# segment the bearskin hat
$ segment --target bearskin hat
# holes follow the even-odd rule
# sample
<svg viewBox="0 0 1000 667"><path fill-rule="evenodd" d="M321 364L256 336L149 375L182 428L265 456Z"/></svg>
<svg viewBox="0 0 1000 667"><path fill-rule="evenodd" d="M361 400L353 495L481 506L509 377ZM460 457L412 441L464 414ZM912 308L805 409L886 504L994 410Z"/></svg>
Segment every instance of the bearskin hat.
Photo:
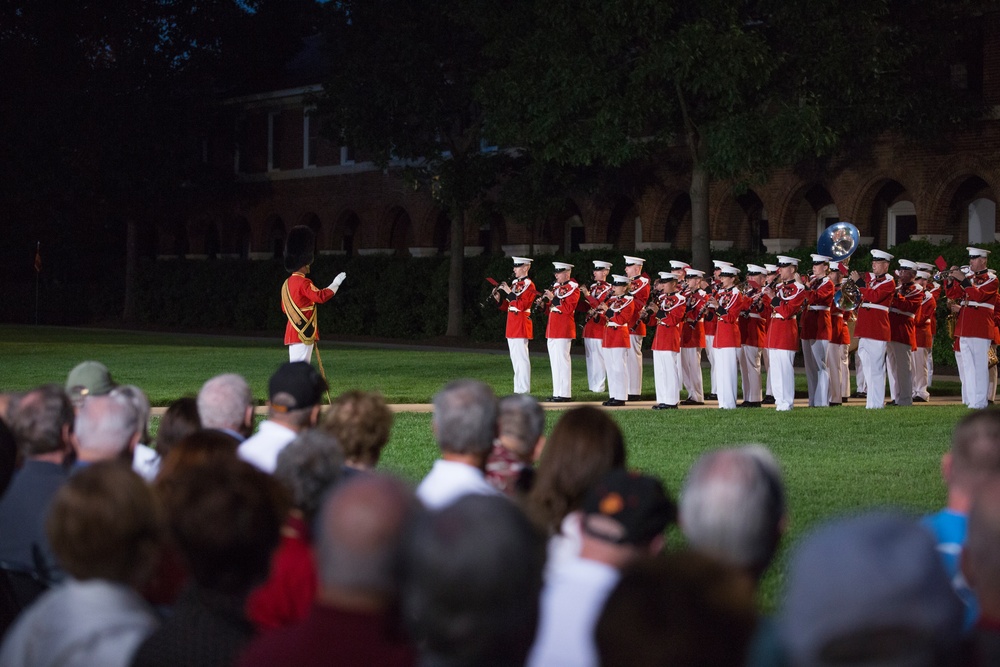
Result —
<svg viewBox="0 0 1000 667"><path fill-rule="evenodd" d="M289 232L286 240L284 252L284 266L288 272L293 272L304 266L311 265L314 259L315 234L308 226L300 225L292 228Z"/></svg>

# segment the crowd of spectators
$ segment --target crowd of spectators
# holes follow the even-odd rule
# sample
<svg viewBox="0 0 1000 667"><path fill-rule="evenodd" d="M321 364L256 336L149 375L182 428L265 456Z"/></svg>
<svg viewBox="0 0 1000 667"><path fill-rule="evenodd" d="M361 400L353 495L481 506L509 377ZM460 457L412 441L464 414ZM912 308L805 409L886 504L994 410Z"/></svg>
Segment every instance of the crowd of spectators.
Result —
<svg viewBox="0 0 1000 667"><path fill-rule="evenodd" d="M710 450L694 462L674 494L658 478L628 468L624 435L606 411L586 406L565 411L547 435L542 407L528 395L497 398L483 382L456 379L433 398L432 430L440 455L416 487L378 469L392 431L393 414L379 394L350 390L322 409L326 381L306 362L282 364L268 385L267 419L253 432L254 398L244 378L230 373L209 379L197 395L170 403L150 438L150 402L138 386L117 386L103 364L87 361L71 371L65 386L50 384L0 399L0 667L29 666L363 665L449 667L856 666L971 667L1000 664L1000 410L973 411L958 423L941 466L948 499L945 509L921 519L890 508L861 512L820 523L789 548L781 596L771 614L761 609L759 587L782 547L789 516L781 465L765 446L750 445Z"/></svg>

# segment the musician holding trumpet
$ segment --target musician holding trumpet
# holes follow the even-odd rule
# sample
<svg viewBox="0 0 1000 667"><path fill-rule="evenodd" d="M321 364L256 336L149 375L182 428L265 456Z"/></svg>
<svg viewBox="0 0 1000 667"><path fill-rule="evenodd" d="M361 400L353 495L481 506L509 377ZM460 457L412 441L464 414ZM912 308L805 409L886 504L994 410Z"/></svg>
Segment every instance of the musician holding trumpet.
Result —
<svg viewBox="0 0 1000 667"><path fill-rule="evenodd" d="M533 259L513 256L514 266L512 284L505 282L501 283L494 292L494 298L498 301L501 310L507 311L506 333L514 375L514 393L525 394L530 392L531 371L528 350L528 342L533 336L533 324L531 318L531 309L537 294L537 290L528 275Z"/></svg>
<svg viewBox="0 0 1000 667"><path fill-rule="evenodd" d="M914 281L917 272L915 262L900 258L897 272L898 284L889 309L890 339L887 348L887 371L889 379L891 405L910 406L913 401L913 373L912 351L916 349L916 318L923 301L923 287Z"/></svg>
<svg viewBox="0 0 1000 667"><path fill-rule="evenodd" d="M827 273L831 257L819 254L812 254L812 273L806 284L806 309L802 312L801 333L801 344L807 379L809 407L828 407L830 403L830 374L827 362L828 350L832 334L831 308L833 304L835 288Z"/></svg>
<svg viewBox="0 0 1000 667"><path fill-rule="evenodd" d="M871 252L872 258L872 272L863 274L855 270L851 271L850 277L859 288L862 300L858 313L855 335L859 340L857 356L861 361L867 392L866 409L882 409L885 403L886 357L887 346L890 338L889 309L895 294L895 281L887 274L892 254L874 248Z"/></svg>
<svg viewBox="0 0 1000 667"><path fill-rule="evenodd" d="M989 376L987 354L993 340L994 326L994 313L997 301L998 283L996 276L990 274L987 268L989 250L967 247L972 276L966 276L959 267L952 266L946 276L944 288L948 298L961 302L956 329L959 348L964 399L969 408L984 409L988 406L988 392Z"/></svg>
<svg viewBox="0 0 1000 667"><path fill-rule="evenodd" d="M600 393L604 391L606 375L603 353L603 340L606 321L603 315L598 311L598 307L612 296L612 285L606 281L612 265L609 261L593 260L593 282L589 287L581 285L579 289L581 296L578 302L578 308L587 312L583 332L589 391Z"/></svg>
<svg viewBox="0 0 1000 667"><path fill-rule="evenodd" d="M580 297L579 284L570 277L574 265L561 262L553 262L555 283L551 288L545 290L540 297L543 309L548 313L546 336L552 376L553 394L548 400L552 402L571 402L571 363L570 348L576 334L576 327L574 315Z"/></svg>

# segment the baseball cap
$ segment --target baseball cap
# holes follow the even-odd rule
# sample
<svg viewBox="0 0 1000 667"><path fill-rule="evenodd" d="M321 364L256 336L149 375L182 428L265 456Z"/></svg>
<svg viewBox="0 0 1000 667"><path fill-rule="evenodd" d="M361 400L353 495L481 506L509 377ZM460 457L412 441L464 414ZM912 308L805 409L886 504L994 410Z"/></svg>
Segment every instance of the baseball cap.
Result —
<svg viewBox="0 0 1000 667"><path fill-rule="evenodd" d="M301 361L299 362L288 362L281 365L269 380L269 396L273 408L279 411L297 410L311 407L319 403L323 393L327 388L327 384L318 371L309 363ZM280 394L284 394L279 402L275 405L275 398Z"/></svg>
<svg viewBox="0 0 1000 667"><path fill-rule="evenodd" d="M109 394L117 385L112 379L108 368L103 364L97 361L84 361L73 368L67 377L65 388L70 395L82 398L86 396L99 396Z"/></svg>
<svg viewBox="0 0 1000 667"><path fill-rule="evenodd" d="M667 525L676 521L676 505L667 495L659 479L622 469L616 469L604 476L585 496L582 508L582 530L592 536L611 543L639 545L646 544L663 532Z"/></svg>

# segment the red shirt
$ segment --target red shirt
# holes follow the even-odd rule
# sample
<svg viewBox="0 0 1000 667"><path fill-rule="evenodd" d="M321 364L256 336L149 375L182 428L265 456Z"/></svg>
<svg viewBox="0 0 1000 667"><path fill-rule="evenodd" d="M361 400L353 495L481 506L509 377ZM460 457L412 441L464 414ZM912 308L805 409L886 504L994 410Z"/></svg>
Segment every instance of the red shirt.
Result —
<svg viewBox="0 0 1000 667"><path fill-rule="evenodd" d="M587 312L598 307L602 303L612 296L613 290L611 284L605 281L592 283L589 290L589 295L578 300L577 309ZM592 317L588 317L584 326L583 337L603 339L606 320L602 314L596 314Z"/></svg>
<svg viewBox="0 0 1000 667"><path fill-rule="evenodd" d="M923 289L919 284L911 283L907 285L901 285L894 295L889 311L890 341L909 345L912 350L916 350L915 323L918 312L921 308L923 299Z"/></svg>
<svg viewBox="0 0 1000 667"><path fill-rule="evenodd" d="M998 290L998 282L995 276L984 270L961 282L950 280L945 291L949 298L964 302L959 314L956 330L961 336L968 337L993 339L994 324L993 319Z"/></svg>
<svg viewBox="0 0 1000 667"><path fill-rule="evenodd" d="M918 348L929 348L933 346L933 340L935 325L937 305L937 301L936 296L933 291L925 287L922 293L922 301L920 309L917 311L915 321L915 341Z"/></svg>
<svg viewBox="0 0 1000 667"><path fill-rule="evenodd" d="M864 274L865 287L859 285L862 302L857 312L857 322L855 330L855 337L884 341L890 341L889 311L895 292L895 283L892 277L887 274L877 278L872 272Z"/></svg>
<svg viewBox="0 0 1000 667"><path fill-rule="evenodd" d="M300 272L295 272L288 279L289 293L292 301L303 313L308 319L314 311L315 304L324 303L334 296L333 290L326 288L320 289L316 287L310 279ZM295 329L289 321L286 325L284 341L285 345L301 343L301 339ZM319 340L318 326L314 339ZM282 302L282 312L286 311Z"/></svg>
<svg viewBox="0 0 1000 667"><path fill-rule="evenodd" d="M264 631L291 625L305 619L313 605L318 585L315 561L308 535L308 528L300 514L290 514L282 528L280 544L273 557L270 575L267 581L251 592L247 600L247 616L259 630Z"/></svg>
<svg viewBox="0 0 1000 667"><path fill-rule="evenodd" d="M546 332L546 338L566 338L575 339L576 333L575 310L580 299L579 284L572 279L553 288L554 299L545 306L548 313L548 320Z"/></svg>
<svg viewBox="0 0 1000 667"><path fill-rule="evenodd" d="M533 338L533 324L531 318L531 308L537 295L537 291L533 283L528 277L515 280L511 286L512 290L509 295L505 295L506 299L502 298L499 305L500 309L507 311L507 316L505 336L509 338Z"/></svg>
<svg viewBox="0 0 1000 667"><path fill-rule="evenodd" d="M717 297L719 304L719 309L716 314L717 327L713 347L718 348L741 348L741 340L739 328L740 314L749 306L749 300L735 287L727 289L722 289Z"/></svg>
<svg viewBox="0 0 1000 667"><path fill-rule="evenodd" d="M799 347L797 316L806 298L805 287L793 279L777 285L771 304L771 317L768 325L767 344L768 349L790 350L797 351Z"/></svg>
<svg viewBox="0 0 1000 667"><path fill-rule="evenodd" d="M807 288L806 296L807 306L802 316L801 323L801 338L805 340L832 340L831 309L836 288L828 277L824 277L813 289Z"/></svg>
<svg viewBox="0 0 1000 667"><path fill-rule="evenodd" d="M701 309L707 297L701 289L689 294L687 298L687 311L685 315L684 323L681 328L681 347L686 348L705 348L705 335L704 324L701 318Z"/></svg>
<svg viewBox="0 0 1000 667"><path fill-rule="evenodd" d="M633 278L629 287L628 295L633 298L635 306L629 328L630 333L634 335L645 336L647 332L645 324L639 318L640 313L645 306L650 297L651 290L649 278L647 274L644 273Z"/></svg>
<svg viewBox="0 0 1000 667"><path fill-rule="evenodd" d="M659 302L660 309L664 316L656 319L656 331L652 346L653 351L669 351L680 352L681 327L687 326L683 324L686 311L686 300L680 293L675 293L668 295L660 295Z"/></svg>
<svg viewBox="0 0 1000 667"><path fill-rule="evenodd" d="M629 324L632 319L636 309L633 297L625 295L620 297L612 297L608 302L609 306L605 313L607 320L603 342L603 347L610 348L630 347L629 330Z"/></svg>

